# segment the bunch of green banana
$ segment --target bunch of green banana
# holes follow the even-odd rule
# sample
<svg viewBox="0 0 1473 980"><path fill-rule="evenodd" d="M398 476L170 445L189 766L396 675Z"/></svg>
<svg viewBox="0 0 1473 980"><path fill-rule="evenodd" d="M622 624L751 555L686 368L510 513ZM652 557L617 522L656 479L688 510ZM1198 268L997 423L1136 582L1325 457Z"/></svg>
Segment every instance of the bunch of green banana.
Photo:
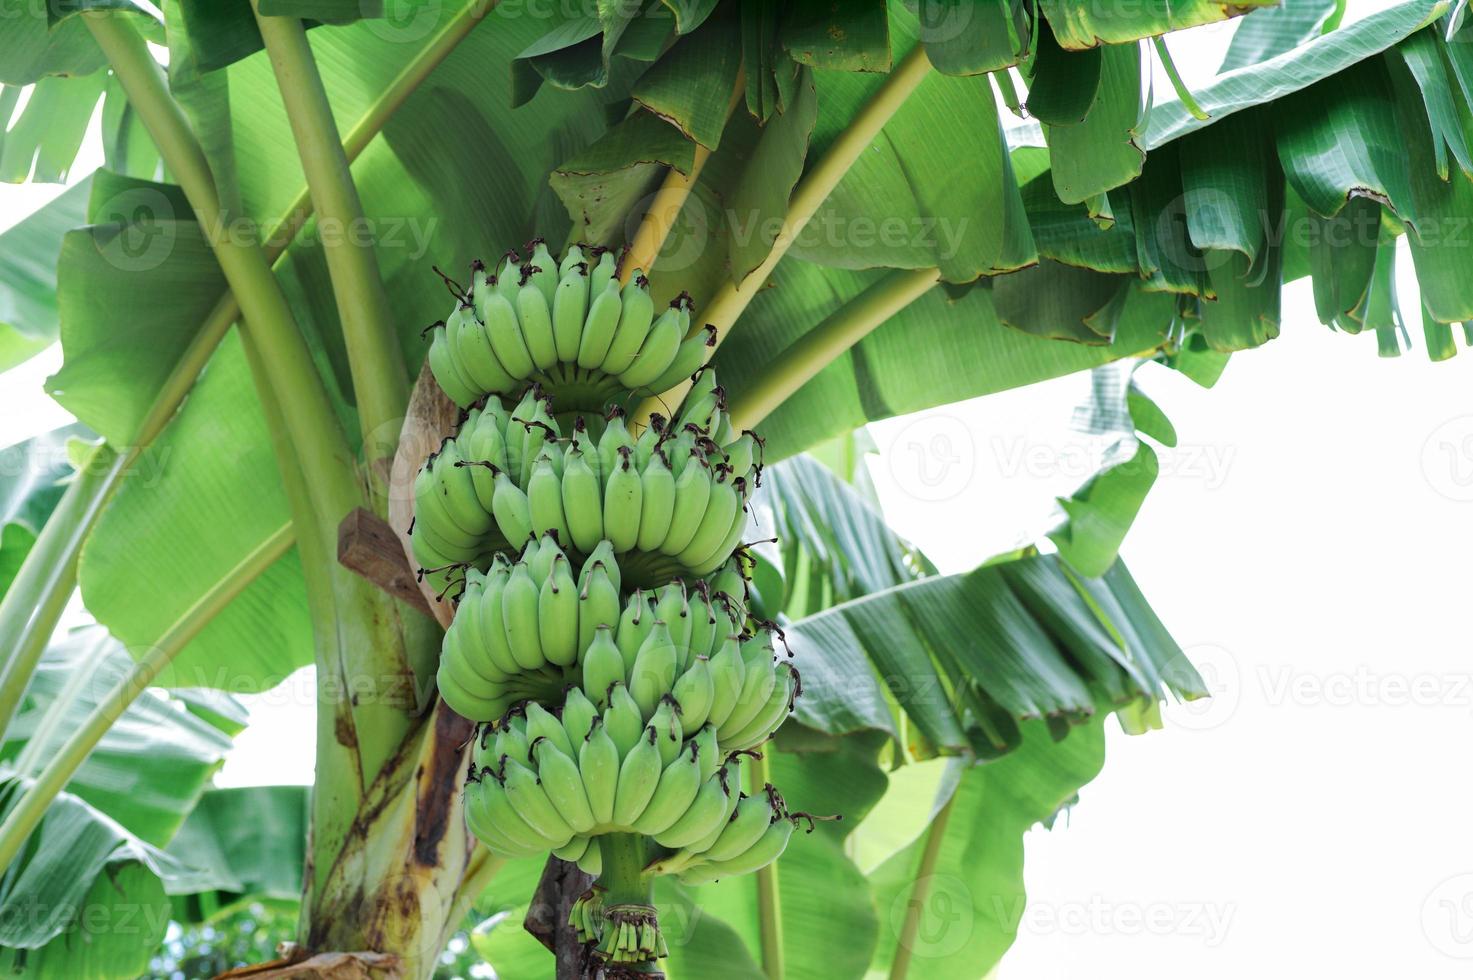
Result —
<svg viewBox="0 0 1473 980"><path fill-rule="evenodd" d="M471 265L471 286L463 292L456 286L457 305L448 318L426 329L431 338L427 360L443 392L464 409L486 394L511 395L531 381L553 390L569 390L607 404L630 393L658 395L699 370L716 338L710 327L691 332L690 297L684 293L663 311L656 311L645 277L636 269L627 287L620 285L614 253L602 248L573 246L556 262L540 239L526 245L531 254L525 263L514 250L507 253L497 268L489 269L478 260Z"/></svg>
<svg viewBox="0 0 1473 980"><path fill-rule="evenodd" d="M593 952L605 962L628 964L648 962L668 955L667 945L659 929L655 909L650 905L630 903L610 906L604 911L603 935Z"/></svg>

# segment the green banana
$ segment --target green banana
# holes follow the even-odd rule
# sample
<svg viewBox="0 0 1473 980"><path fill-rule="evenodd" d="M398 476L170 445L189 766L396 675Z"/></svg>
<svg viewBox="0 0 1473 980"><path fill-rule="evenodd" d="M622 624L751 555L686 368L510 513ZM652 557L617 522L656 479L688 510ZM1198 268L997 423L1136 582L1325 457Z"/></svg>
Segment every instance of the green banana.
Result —
<svg viewBox="0 0 1473 980"><path fill-rule="evenodd" d="M570 446L565 454L564 473L560 483L561 507L572 546L586 554L591 552L603 538L602 493L598 477L590 466L584 453Z"/></svg>
<svg viewBox="0 0 1473 980"><path fill-rule="evenodd" d="M726 741L732 749L747 749L761 744L774 734L786 718L792 707L793 700L797 693L797 675L792 665L784 661L774 669L774 684L767 700L744 726L730 733Z"/></svg>
<svg viewBox="0 0 1473 980"><path fill-rule="evenodd" d="M660 442L666 423L664 416L658 413L652 413L648 424L634 442L633 464L636 471L642 473Z"/></svg>
<svg viewBox="0 0 1473 980"><path fill-rule="evenodd" d="M452 710L463 717L474 720L481 720L496 716L500 701L480 696L466 689L453 674L451 664L460 658L442 657L438 668L436 681L441 697Z"/></svg>
<svg viewBox="0 0 1473 980"><path fill-rule="evenodd" d="M667 626L656 619L651 630L639 648L634 663L629 672L629 692L640 709L643 717L647 719L653 715L662 698L669 694L674 684L677 654Z"/></svg>
<svg viewBox="0 0 1473 980"><path fill-rule="evenodd" d="M559 546L554 535L544 534L529 542L523 553L523 560L527 563L534 582L542 583L551 575L557 557L567 557Z"/></svg>
<svg viewBox="0 0 1473 980"><path fill-rule="evenodd" d="M544 452L533 468L527 484L526 490L533 533L539 536L554 532L560 541L567 541L571 539L564 512L562 482L553 468L549 454Z"/></svg>
<svg viewBox="0 0 1473 980"><path fill-rule="evenodd" d="M712 680L713 694L706 721L718 728L724 724L736 706L741 695L745 674L745 665L740 652L739 642L735 634L727 637L718 651L710 660L709 671Z"/></svg>
<svg viewBox="0 0 1473 980"><path fill-rule="evenodd" d="M536 369L545 370L557 363L558 357L554 335L551 311L548 297L536 283L537 274L529 275L520 288L516 304L519 322L526 348ZM537 265L527 269L540 269Z"/></svg>
<svg viewBox="0 0 1473 980"><path fill-rule="evenodd" d="M724 825L728 812L728 807L737 794L730 790L725 773L716 773L703 780L694 798L683 814L665 830L654 835L656 842L662 846L671 849L684 848L720 829Z"/></svg>
<svg viewBox="0 0 1473 980"><path fill-rule="evenodd" d="M507 468L509 475L516 479L520 477L524 446L528 429L525 421L533 416L542 394L537 385L533 383L527 390L523 397L508 413L507 419L503 426L503 434L508 464Z"/></svg>
<svg viewBox="0 0 1473 980"><path fill-rule="evenodd" d="M555 559L552 571L540 587L538 612L539 641L544 656L550 663L562 667L572 667L577 661L579 649L578 596L567 558L559 553Z"/></svg>
<svg viewBox="0 0 1473 980"><path fill-rule="evenodd" d="M722 758L715 727L708 723L700 728L690 742L695 748L700 769L703 778L713 774L721 768Z"/></svg>
<svg viewBox="0 0 1473 980"><path fill-rule="evenodd" d="M492 511L497 526L506 540L515 547L534 537L529 501L525 493L513 483L506 470L494 469L493 473L494 487Z"/></svg>
<svg viewBox="0 0 1473 980"><path fill-rule="evenodd" d="M703 561L693 566L693 573L699 576L705 576L715 571L728 560L740 543L747 529L750 517L746 507L748 488L744 478L738 477L733 482L739 504L726 534L713 552Z"/></svg>
<svg viewBox="0 0 1473 980"><path fill-rule="evenodd" d="M599 722L594 725L588 737L579 748L579 770L589 804L598 825L607 825L612 822L614 805L621 761L621 753L603 724Z"/></svg>
<svg viewBox="0 0 1473 980"><path fill-rule="evenodd" d="M643 590L637 590L624 608L616 633L616 642L624 660L626 677L632 673L637 654L653 627L654 619L653 613Z"/></svg>
<svg viewBox="0 0 1473 980"><path fill-rule="evenodd" d="M533 770L514 760L504 758L501 767L502 784L512 807L531 829L553 842L553 846L563 846L574 834L571 827L554 806Z"/></svg>
<svg viewBox="0 0 1473 980"><path fill-rule="evenodd" d="M562 723L570 743L575 753L589 735L593 725L598 716L598 708L588 699L580 688L575 686L569 688L566 694L562 712Z"/></svg>
<svg viewBox="0 0 1473 980"><path fill-rule="evenodd" d="M560 280L567 275L570 270L579 265L583 265L586 277L587 267L585 256L581 247L575 244L568 247L565 251L562 258L559 262L557 273Z"/></svg>
<svg viewBox="0 0 1473 980"><path fill-rule="evenodd" d="M679 753L677 758L666 765L662 772L656 789L645 808L633 825L637 832L651 837L668 830L690 807L700 788L702 780L693 744L692 751Z"/></svg>
<svg viewBox="0 0 1473 980"><path fill-rule="evenodd" d="M664 543L673 517L675 500L675 478L663 453L656 448L641 474L641 511L636 546L639 550L651 552L658 551Z"/></svg>
<svg viewBox="0 0 1473 980"><path fill-rule="evenodd" d="M483 841L499 836L507 840L518 850L525 850L528 854L547 849L550 841L527 823L513 807L502 784L489 776L481 778L467 786L467 818L476 836Z"/></svg>
<svg viewBox="0 0 1473 980"><path fill-rule="evenodd" d="M535 701L530 701L525 705L526 734L529 744L533 744L540 738L545 738L565 754L571 757L574 753L573 744L560 720Z"/></svg>
<svg viewBox="0 0 1473 980"><path fill-rule="evenodd" d="M677 560L688 567L693 568L706 562L715 554L730 531L733 521L741 509L741 501L737 489L727 480L724 468L717 471L716 478L711 484L709 501L699 526L687 547L676 555Z"/></svg>
<svg viewBox="0 0 1473 980"><path fill-rule="evenodd" d="M705 582L698 582L698 593L689 600L690 635L688 641L689 657L711 656L715 653L716 629L717 622L705 592Z"/></svg>
<svg viewBox="0 0 1473 980"><path fill-rule="evenodd" d="M609 539L615 551L621 553L633 549L638 539L642 502L641 476L632 466L630 449L620 448L618 464L608 472L604 480L603 522L605 536Z"/></svg>
<svg viewBox="0 0 1473 980"><path fill-rule="evenodd" d="M658 392L668 391L681 382L688 379L708 361L711 350L717 345L718 335L714 326L707 324L695 334L682 340L668 368L648 386L651 391Z"/></svg>
<svg viewBox="0 0 1473 980"><path fill-rule="evenodd" d="M698 374L682 403L678 417L679 425L691 424L711 435L710 416L721 405L722 389L716 384L714 371L707 367Z"/></svg>
<svg viewBox="0 0 1473 980"><path fill-rule="evenodd" d="M748 592L747 584L748 580L743 573L740 559L732 559L710 580L710 587L713 594L723 593L730 597L740 597L744 602Z"/></svg>
<svg viewBox="0 0 1473 980"><path fill-rule="evenodd" d="M490 391L505 390L514 383L495 356L483 325L476 316L473 307L462 303L447 319L445 329L450 351L461 378L472 382L476 391Z"/></svg>
<svg viewBox="0 0 1473 980"><path fill-rule="evenodd" d="M526 378L533 373L534 367L532 356L522 333L514 303L519 301L519 297L510 300L498 289L487 294L484 311L478 311L496 358L507 374L516 379Z"/></svg>
<svg viewBox="0 0 1473 980"><path fill-rule="evenodd" d="M501 431L495 423L495 419L483 414L468 434L463 427L461 438L464 444L465 465L469 471L478 500L484 511L491 512L494 499L495 482L493 469L504 470L506 466L505 447Z"/></svg>
<svg viewBox="0 0 1473 980"><path fill-rule="evenodd" d="M488 276L488 284L492 287L487 292L500 297L514 307L520 286L521 272L521 260L516 250L508 250L504 255L501 263L494 275ZM485 314L478 305L478 312L483 322L488 322Z"/></svg>
<svg viewBox="0 0 1473 980"><path fill-rule="evenodd" d="M668 695L660 700L656 710L649 719L648 726L655 729L657 736L656 743L660 754L662 767L675 760L681 749L682 741L682 729L678 719L679 705Z"/></svg>
<svg viewBox="0 0 1473 980"><path fill-rule="evenodd" d="M590 847L591 837L580 835L574 837L565 845L552 851L555 856L562 860L576 863L580 860Z"/></svg>
<svg viewBox="0 0 1473 980"><path fill-rule="evenodd" d="M461 529L448 511L442 486L436 476L432 459L417 473L414 486L415 508L415 527L417 531L422 525L429 530L433 546L445 553L479 551L479 535L469 534Z"/></svg>
<svg viewBox="0 0 1473 980"><path fill-rule="evenodd" d="M649 385L667 372L678 355L684 333L679 312L673 309L661 314L652 325L630 367L617 376L621 385L632 391L648 390L657 393L662 389L653 389Z"/></svg>
<svg viewBox="0 0 1473 980"><path fill-rule="evenodd" d="M601 706L607 706L610 687L616 682L625 682L624 663L618 648L614 642L612 628L600 624L595 630L595 637L584 652L582 665L584 690L589 698Z"/></svg>
<svg viewBox="0 0 1473 980"><path fill-rule="evenodd" d="M525 561L519 561L514 566L502 593L503 627L509 648L516 662L526 671L537 670L547 662L542 649L538 619L540 591Z"/></svg>
<svg viewBox="0 0 1473 980"><path fill-rule="evenodd" d="M590 272L590 297L595 297L604 291L610 282L616 282L617 263L612 250L604 248L597 250L597 260Z"/></svg>
<svg viewBox="0 0 1473 980"><path fill-rule="evenodd" d="M599 562L586 578L578 597L578 650L585 655L593 643L595 631L602 625L611 629L618 625L621 610L618 591L606 571L604 563ZM618 652L610 632L608 644L617 656Z"/></svg>
<svg viewBox="0 0 1473 980"><path fill-rule="evenodd" d="M620 318L622 306L618 281L611 279L601 286L595 281L591 282L590 302L581 337L577 361L579 367L590 370L600 367L607 354Z"/></svg>
<svg viewBox="0 0 1473 980"><path fill-rule="evenodd" d="M496 670L510 677L520 672L524 669L515 659L507 640L504 626L503 603L503 593L511 572L511 566L503 554L497 553L493 558L479 602L480 609L476 618L479 625L479 647L485 658Z"/></svg>
<svg viewBox="0 0 1473 980"><path fill-rule="evenodd" d="M573 452L582 453L585 462L597 478L601 478L601 462L598 455L598 444L591 436L584 416L579 415L574 418L573 432L569 439L569 445L565 458L570 457Z"/></svg>
<svg viewBox="0 0 1473 980"><path fill-rule="evenodd" d="M601 565L611 581L616 592L622 590L622 576L611 543L602 539L592 551L588 552L579 576L579 589L586 587L593 570Z"/></svg>
<svg viewBox="0 0 1473 980"><path fill-rule="evenodd" d="M608 706L603 715L605 730L616 746L621 758L627 755L640 740L645 730L643 717L638 706L633 700L624 684L617 683L610 689Z"/></svg>
<svg viewBox="0 0 1473 980"><path fill-rule="evenodd" d="M599 472L602 480L607 480L617 467L624 449L633 450L635 443L624 423L624 411L618 405L612 405L607 412L607 425L598 443Z"/></svg>
<svg viewBox="0 0 1473 980"><path fill-rule="evenodd" d="M529 277L530 281L537 286L542 293L546 306L551 309L554 299L554 295L560 276L558 265L548 250L544 241L536 238L531 244L534 252L528 262L531 267Z"/></svg>
<svg viewBox="0 0 1473 980"><path fill-rule="evenodd" d="M668 531L660 550L667 555L679 555L688 547L701 527L709 502L713 483L709 467L696 450L691 450L685 467L676 480L674 503Z"/></svg>
<svg viewBox="0 0 1473 980"><path fill-rule="evenodd" d="M433 459L431 465L446 512L454 523L472 540L478 539L491 529L492 517L482 508L459 446L454 439L448 439Z"/></svg>
<svg viewBox="0 0 1473 980"><path fill-rule="evenodd" d="M631 828L643 812L657 788L662 769L655 728L649 727L635 745L624 757L621 763L616 791L613 815L613 825Z"/></svg>
<svg viewBox="0 0 1473 980"><path fill-rule="evenodd" d="M739 476L745 476L754 469L755 458L759 445L755 434L747 429L735 442L723 447L726 454L726 461L733 473Z"/></svg>
<svg viewBox="0 0 1473 980"><path fill-rule="evenodd" d="M676 650L676 671L683 670L690 658L689 644L691 629L691 616L684 581L677 579L659 590L654 609L656 620L665 622Z"/></svg>
<svg viewBox="0 0 1473 980"><path fill-rule="evenodd" d="M546 400L539 399L534 405L533 411L530 417L521 419L525 426L525 433L522 443L520 460L512 463L519 463L518 485L526 487L534 464L543 453L543 448L549 438L556 440L558 435L553 418L548 410Z"/></svg>
<svg viewBox="0 0 1473 980"><path fill-rule="evenodd" d="M633 363L652 324L654 309L648 287L648 281L640 270L635 270L631 282L624 287L622 294L622 307L613 338L600 366L605 373L617 376L627 370Z"/></svg>
<svg viewBox="0 0 1473 980"><path fill-rule="evenodd" d="M478 399L479 395L473 382L463 376L452 351L443 320L433 325L428 357L432 373L442 391L460 408L466 408Z"/></svg>
<svg viewBox="0 0 1473 980"><path fill-rule="evenodd" d="M569 756L545 739L537 739L532 746L534 758L537 763L537 776L543 790L567 825L577 834L585 834L594 828L595 822L577 765Z"/></svg>
<svg viewBox="0 0 1473 980"><path fill-rule="evenodd" d="M524 729L514 726L508 725L497 733L494 744L496 759L506 756L526 766L531 766L531 748Z"/></svg>
<svg viewBox="0 0 1473 980"><path fill-rule="evenodd" d="M689 737L701 728L708 718L714 698L714 682L710 671L708 658L703 655L695 657L690 665L676 680L672 689L672 695L681 707L680 719L684 737Z"/></svg>
<svg viewBox="0 0 1473 980"><path fill-rule="evenodd" d="M772 662L770 637L764 641L754 638L743 642L741 646L744 669L743 685L732 711L719 727L718 734L723 744L729 743L730 737L744 728L769 700L776 685L776 675Z"/></svg>
<svg viewBox="0 0 1473 980"><path fill-rule="evenodd" d="M794 824L790 819L782 818L771 823L754 845L736 857L723 861L701 864L681 873L678 877L685 884L693 885L711 882L722 877L735 876L751 873L774 862L784 851L794 830Z"/></svg>
<svg viewBox="0 0 1473 980"><path fill-rule="evenodd" d="M734 814L712 846L702 853L702 858L708 861L724 861L741 855L757 843L772 822L781 817L774 808L770 796L765 792L758 795L745 797L739 802Z"/></svg>
<svg viewBox="0 0 1473 980"><path fill-rule="evenodd" d="M586 267L580 262L562 272L553 301L552 312L555 344L559 361L566 363L576 362L580 345L588 302L588 287Z"/></svg>
<svg viewBox="0 0 1473 980"><path fill-rule="evenodd" d="M601 846L590 846L576 862L579 868L585 873L595 878L601 876L602 866L602 859Z"/></svg>

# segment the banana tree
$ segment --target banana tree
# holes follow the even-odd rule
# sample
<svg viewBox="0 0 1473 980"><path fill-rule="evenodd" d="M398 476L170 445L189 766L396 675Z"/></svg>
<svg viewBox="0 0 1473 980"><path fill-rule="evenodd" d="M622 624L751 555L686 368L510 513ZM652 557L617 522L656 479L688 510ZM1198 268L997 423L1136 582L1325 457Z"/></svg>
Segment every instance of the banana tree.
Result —
<svg viewBox="0 0 1473 980"><path fill-rule="evenodd" d="M763 0L576 4L253 2L78 0L15 17L0 43L5 177L76 185L4 234L0 367L60 342L65 360L46 391L80 421L69 450L4 487L0 614L0 779L0 945L11 968L43 977L142 974L169 918L197 922L261 900L300 908L300 928L273 970L428 977L457 931L504 976L579 975L596 965L567 916L585 883L572 863L490 847L465 822L468 767L486 736L448 704L441 644L493 557L521 542L501 517L459 582L428 560L415 474L465 425L451 401L488 417L499 377L468 389L440 347L478 326L496 289L541 290L539 275L603 277L612 294L672 310L672 360L607 392L571 373L557 376L596 404L621 389L632 457L637 439L713 397L731 432L761 430L766 478L746 502L758 519L741 560L750 617L779 627L802 670L803 697L746 773L752 797L770 782L819 821L753 875L647 881L675 976L983 976L1009 947L1022 895L1022 835L1067 807L1102 765L1105 716L1138 733L1159 724L1159 698L1206 693L1116 556L1175 430L1131 380L1135 364L1152 359L1211 386L1230 353L1277 337L1281 283L1310 275L1321 321L1351 334L1374 329L1382 355L1409 345L1393 285L1397 237L1410 241L1430 356L1455 354L1452 325L1473 319L1467 243L1458 236L1473 175L1472 69L1459 5L1411 0L1347 24L1335 3L1078 6L1060 0L776 5ZM1099 472L1063 501L1047 542L949 576L890 531L865 486L855 432L868 422L1085 370L1095 371L1089 420L1115 440ZM228 694L267 690L307 664L317 669L316 778L310 792L206 788L242 717ZM1190 92L1170 59L1170 31L1240 17L1220 76ZM948 887L970 912L966 934L938 942L924 919ZM69 173L97 107L105 165L80 181ZM63 610L77 591L97 628L55 636ZM1145 81L1159 62L1174 94L1158 98ZM525 371L505 374L511 402L527 390ZM508 248L546 259L508 267Z"/></svg>

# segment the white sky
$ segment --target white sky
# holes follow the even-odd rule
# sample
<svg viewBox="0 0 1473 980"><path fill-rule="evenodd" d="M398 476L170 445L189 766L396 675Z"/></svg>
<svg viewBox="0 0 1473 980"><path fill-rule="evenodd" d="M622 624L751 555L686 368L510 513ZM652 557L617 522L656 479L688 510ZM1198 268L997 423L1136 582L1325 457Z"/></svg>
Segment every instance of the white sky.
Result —
<svg viewBox="0 0 1473 980"><path fill-rule="evenodd" d="M1462 760L1473 731L1473 676L1463 615L1473 537L1473 351L1442 364L1429 364L1414 329L1415 351L1397 360L1378 359L1373 338L1335 335L1316 322L1305 283L1287 290L1282 337L1263 350L1236 355L1217 388L1207 391L1166 370L1148 368L1138 377L1178 428L1182 448L1163 456L1163 472L1123 550L1147 597L1219 694L1206 708L1169 711L1167 731L1130 739L1112 729L1106 766L1063 828L1028 835L1029 904L1018 942L998 973L1005 980L1069 980L1084 975L1174 980L1188 970L1196 980L1308 974L1350 978L1466 978L1473 953L1473 783ZM1069 431L1070 413L1087 386L1077 377L874 425L882 454L871 466L889 519L947 571L962 571L1043 526L1053 496L1073 488L1087 444ZM220 783L307 782L311 776L311 677L306 671L277 691L250 699L255 724L240 737ZM54 350L0 378L0 445L66 422L68 416L41 394L40 382L60 361ZM1209 30L1199 39L1173 38L1171 46L1190 82L1215 66L1222 41ZM0 186L0 227L6 227L50 195L46 189ZM1415 326L1415 288L1405 276L1400 294Z"/></svg>

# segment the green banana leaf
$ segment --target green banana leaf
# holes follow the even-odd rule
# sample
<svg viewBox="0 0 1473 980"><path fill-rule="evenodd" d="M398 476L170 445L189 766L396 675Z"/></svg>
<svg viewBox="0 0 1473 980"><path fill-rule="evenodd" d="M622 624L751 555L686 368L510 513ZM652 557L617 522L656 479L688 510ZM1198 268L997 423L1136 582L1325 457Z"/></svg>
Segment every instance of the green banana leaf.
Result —
<svg viewBox="0 0 1473 980"><path fill-rule="evenodd" d="M882 925L871 969L884 972L894 963L904 936L912 975L943 980L967 980L988 974L1012 945L1025 909L1024 836L1039 823L1051 824L1054 818L1100 770L1104 761L1103 719L1073 731L1068 738L1056 742L1041 722L1027 724L1019 748L1005 757L951 774L955 789L944 783L934 801L922 796L914 805L931 804L931 810L949 807L945 831L933 861L921 871L930 829L866 875ZM917 902L917 883L927 888L924 898ZM912 932L904 931L908 918L915 923Z"/></svg>
<svg viewBox="0 0 1473 980"><path fill-rule="evenodd" d="M86 436L85 427L73 424L0 449L0 596L4 595L65 489L64 484L74 471L68 452L68 441Z"/></svg>
<svg viewBox="0 0 1473 980"><path fill-rule="evenodd" d="M302 885L305 842L309 832L308 801L309 787L292 785L208 789L165 849L186 871L168 883L176 921L203 922L222 917L253 903L266 902L292 908L298 903Z"/></svg>
<svg viewBox="0 0 1473 980"><path fill-rule="evenodd" d="M158 846L165 845L192 810L233 744L229 735L160 692L144 691L107 732L66 786L67 791L111 818L139 840ZM30 777L38 773L82 722L133 666L131 657L103 630L92 625L60 637L47 649L27 689L25 698L0 747L0 759L8 768Z"/></svg>
<svg viewBox="0 0 1473 980"><path fill-rule="evenodd" d="M804 726L834 735L874 728L900 739L899 711L937 752L991 758L1017 749L1023 722L1044 718L1059 734L1094 717L1100 700L1116 706L1156 702L1165 691L1189 700L1208 693L1195 673L1175 670L1182 653L1144 602L1123 563L1117 561L1100 579L1076 576L1057 556L1030 556L987 564L965 574L930 577L839 605L786 626L786 641L803 676L803 696L797 699L792 719Z"/></svg>
<svg viewBox="0 0 1473 980"><path fill-rule="evenodd" d="M5 285L0 291L0 373L22 363L56 341L59 323L56 260L64 234L70 229L84 222L89 180L82 180L46 205L29 215L0 235L0 279Z"/></svg>
<svg viewBox="0 0 1473 980"><path fill-rule="evenodd" d="M124 980L142 974L166 931L171 908L162 880L179 870L170 858L128 833L116 822L77 797L63 791L52 802L25 849L0 881L0 967L13 977L77 977ZM0 778L0 813L8 813L30 780L12 774Z"/></svg>
<svg viewBox="0 0 1473 980"><path fill-rule="evenodd" d="M1250 11L1238 20L1230 44L1218 71L1223 73L1265 61L1337 28L1345 12L1346 0L1283 0L1279 5Z"/></svg>

